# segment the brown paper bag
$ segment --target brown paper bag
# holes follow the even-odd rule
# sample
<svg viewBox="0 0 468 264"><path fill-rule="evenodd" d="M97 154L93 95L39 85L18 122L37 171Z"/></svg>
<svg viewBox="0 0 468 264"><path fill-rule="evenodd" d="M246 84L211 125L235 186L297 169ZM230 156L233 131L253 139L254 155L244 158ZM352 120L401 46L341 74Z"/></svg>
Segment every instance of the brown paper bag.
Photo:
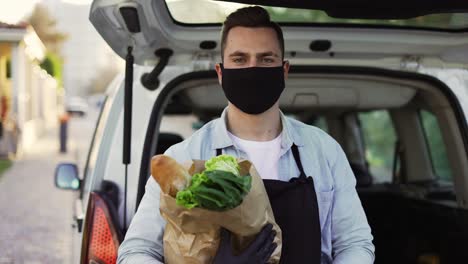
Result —
<svg viewBox="0 0 468 264"><path fill-rule="evenodd" d="M165 263L173 264L186 263L212 263L220 242L220 226L228 229L232 234L232 245L236 254L244 250L267 223L271 223L276 233L274 241L278 245L268 263L279 263L282 243L280 227L276 224L269 200L262 180L252 164L248 160L239 161L241 177L250 174L252 178L252 185L250 191L239 206L230 210L222 212L213 211L200 208L187 209L176 204L176 199L167 194L161 192L160 209L161 214L167 222L163 238ZM196 160L190 165L189 174L193 175L204 170L204 161Z"/></svg>

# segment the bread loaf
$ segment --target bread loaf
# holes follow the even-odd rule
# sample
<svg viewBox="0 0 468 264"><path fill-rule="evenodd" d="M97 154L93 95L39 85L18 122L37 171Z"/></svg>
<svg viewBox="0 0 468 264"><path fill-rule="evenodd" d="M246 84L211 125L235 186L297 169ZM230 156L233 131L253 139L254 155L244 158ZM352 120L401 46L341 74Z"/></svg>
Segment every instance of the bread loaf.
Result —
<svg viewBox="0 0 468 264"><path fill-rule="evenodd" d="M152 158L151 163L151 172L152 176L159 184L161 189L164 193L168 194L173 197L176 197L177 192L186 188L190 181L190 175L186 169L180 165L177 161L170 157L165 155L157 155Z"/></svg>

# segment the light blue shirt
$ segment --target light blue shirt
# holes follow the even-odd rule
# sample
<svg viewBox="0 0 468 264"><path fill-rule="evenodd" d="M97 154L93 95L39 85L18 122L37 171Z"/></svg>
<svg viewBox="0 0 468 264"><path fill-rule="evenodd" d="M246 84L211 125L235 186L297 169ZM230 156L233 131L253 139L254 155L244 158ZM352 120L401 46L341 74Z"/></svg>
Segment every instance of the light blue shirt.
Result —
<svg viewBox="0 0 468 264"><path fill-rule="evenodd" d="M285 116L281 113L282 130L281 152L278 167L280 180L287 181L291 178L300 176L290 147L294 144L298 146L302 163L307 176L312 176L315 186L319 208L319 215L322 234L322 263L347 264L369 264L374 262L374 246L372 242L373 237L355 187L356 183L355 177L340 145L331 137L321 130ZM118 264L142 263L149 264L163 262L163 234L166 221L161 216L159 210L159 200L160 188L153 178L149 177L143 198L126 234L125 239L119 249ZM247 158L247 154L235 147L226 127L226 108L219 119L213 120L194 133L191 137L169 148L165 154L172 157L181 163L194 159L206 160L216 155L216 149L222 149L223 153L233 155L239 158Z"/></svg>

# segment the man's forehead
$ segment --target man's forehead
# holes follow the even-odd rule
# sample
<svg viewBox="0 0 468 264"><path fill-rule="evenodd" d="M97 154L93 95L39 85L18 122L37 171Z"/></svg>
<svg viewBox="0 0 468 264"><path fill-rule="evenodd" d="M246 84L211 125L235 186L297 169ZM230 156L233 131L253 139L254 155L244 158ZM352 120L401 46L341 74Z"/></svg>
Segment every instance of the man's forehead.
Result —
<svg viewBox="0 0 468 264"><path fill-rule="evenodd" d="M277 34L275 30L273 28L269 27L252 27L236 26L232 28L228 31L227 38L228 41L231 38L237 38L242 36L243 35L254 35L260 37L272 37L277 38Z"/></svg>
<svg viewBox="0 0 468 264"><path fill-rule="evenodd" d="M226 41L226 49L247 52L251 48L261 48L261 52L272 52L277 53L280 51L280 47L276 32L273 28L265 27L247 27L237 26L230 29L227 36Z"/></svg>
<svg viewBox="0 0 468 264"><path fill-rule="evenodd" d="M238 31L270 31L273 33L275 33L275 31L272 27L262 26L256 26L252 27L244 26L233 26L229 31L229 32Z"/></svg>

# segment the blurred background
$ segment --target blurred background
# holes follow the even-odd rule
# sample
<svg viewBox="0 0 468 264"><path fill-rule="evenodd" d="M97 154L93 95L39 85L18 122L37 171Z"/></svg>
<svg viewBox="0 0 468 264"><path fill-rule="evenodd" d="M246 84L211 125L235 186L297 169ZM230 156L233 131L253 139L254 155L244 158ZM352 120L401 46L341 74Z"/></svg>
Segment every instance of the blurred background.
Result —
<svg viewBox="0 0 468 264"><path fill-rule="evenodd" d="M123 61L116 56L97 33L87 19L91 1L83 0L32 0L10 1L2 0L0 11L0 111L5 136L0 143L0 155L9 156L19 155L31 147L36 139L48 129L57 124L57 119L67 112L76 113L84 116L87 109L88 100L97 99L105 90L108 84L123 67ZM23 133L16 131L21 128Z"/></svg>
<svg viewBox="0 0 468 264"><path fill-rule="evenodd" d="M0 0L0 263L70 263L71 236L73 193L55 188L53 181L55 167L58 162L71 162L83 165L102 101L102 94L111 80L123 70L124 62L115 55L94 29L88 19L91 0Z"/></svg>

